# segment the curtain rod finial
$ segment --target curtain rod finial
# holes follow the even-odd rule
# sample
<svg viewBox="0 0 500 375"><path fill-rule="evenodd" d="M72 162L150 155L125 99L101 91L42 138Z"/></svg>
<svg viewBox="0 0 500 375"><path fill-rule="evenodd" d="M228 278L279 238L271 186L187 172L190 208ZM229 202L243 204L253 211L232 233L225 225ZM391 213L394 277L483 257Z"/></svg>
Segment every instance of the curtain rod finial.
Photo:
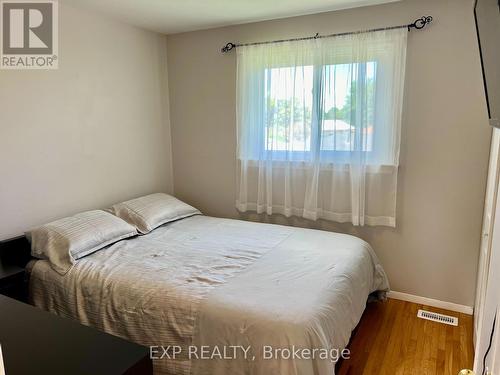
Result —
<svg viewBox="0 0 500 375"><path fill-rule="evenodd" d="M415 22L409 25L408 24L408 29L410 32L411 28L414 28L418 30L422 29L433 21L433 17L431 16L423 16L415 21Z"/></svg>
<svg viewBox="0 0 500 375"><path fill-rule="evenodd" d="M225 45L225 46L221 48L221 52L225 53L230 51L237 46L234 43L230 42Z"/></svg>

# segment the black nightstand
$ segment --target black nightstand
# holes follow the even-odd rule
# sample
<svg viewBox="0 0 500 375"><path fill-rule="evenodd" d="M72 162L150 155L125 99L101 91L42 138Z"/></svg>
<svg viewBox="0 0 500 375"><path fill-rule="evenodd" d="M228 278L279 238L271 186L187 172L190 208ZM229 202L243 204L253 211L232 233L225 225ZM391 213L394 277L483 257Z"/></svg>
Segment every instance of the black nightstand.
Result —
<svg viewBox="0 0 500 375"><path fill-rule="evenodd" d="M0 294L25 302L27 299L27 283L25 277L25 269L19 266L14 265L4 261L0 257Z"/></svg>
<svg viewBox="0 0 500 375"><path fill-rule="evenodd" d="M29 243L24 236L6 241L0 241L0 294L4 295L23 301L27 301L27 282L25 276L25 267L30 258L30 247Z"/></svg>

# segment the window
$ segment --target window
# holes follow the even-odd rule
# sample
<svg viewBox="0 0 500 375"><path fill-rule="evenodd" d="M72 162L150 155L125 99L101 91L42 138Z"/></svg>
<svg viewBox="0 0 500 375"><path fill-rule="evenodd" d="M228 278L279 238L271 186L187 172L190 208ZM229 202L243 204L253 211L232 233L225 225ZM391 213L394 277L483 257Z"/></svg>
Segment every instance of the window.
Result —
<svg viewBox="0 0 500 375"><path fill-rule="evenodd" d="M295 215L314 220L321 218L343 222L349 221L356 225L395 225L395 215L401 120L405 67L407 30L399 29L329 38L247 46L237 49L237 129L238 187L236 207L241 211L254 210L258 212L281 213L287 216Z"/></svg>
<svg viewBox="0 0 500 375"><path fill-rule="evenodd" d="M357 146L363 151L373 151L374 116L375 110L376 62L372 61L366 63L342 64L319 66L304 66L265 69L265 88L266 114L264 140L265 150L274 153L276 157L286 157L285 152L292 151L294 160L306 159L311 150L320 149L325 160L342 159L342 152L357 150ZM363 138L364 143L358 146L355 129L362 119L366 121ZM320 127L318 134L312 145L312 127ZM361 99L358 94L357 85L363 85L365 92ZM363 112L357 112L357 101L365 101L359 105ZM319 80L313 78L319 76Z"/></svg>
<svg viewBox="0 0 500 375"><path fill-rule="evenodd" d="M373 151L373 144L375 101L376 73L376 62L371 61L366 63L328 65L323 68L324 104L323 102L321 123L322 129L321 150L336 151L352 151L357 149L355 128L363 121L363 137L364 143L360 145L361 151ZM358 85L363 86L365 91L360 99L357 88ZM359 105L359 112L357 102L362 101Z"/></svg>

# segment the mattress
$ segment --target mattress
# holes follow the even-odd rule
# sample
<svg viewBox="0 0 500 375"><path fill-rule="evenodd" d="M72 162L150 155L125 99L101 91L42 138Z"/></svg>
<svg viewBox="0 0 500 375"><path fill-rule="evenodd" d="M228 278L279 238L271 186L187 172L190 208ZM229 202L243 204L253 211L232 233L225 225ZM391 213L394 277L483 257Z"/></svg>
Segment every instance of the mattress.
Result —
<svg viewBox="0 0 500 375"><path fill-rule="evenodd" d="M61 316L75 319L82 323L151 348L155 374L198 374L202 375L253 374L329 375L334 373L336 354L347 345L352 331L360 320L370 294L377 292L382 296L389 286L386 276L371 247L359 238L323 231L202 216L194 216L161 226L147 235L124 240L79 260L65 276L56 273L45 260L33 261L30 267L30 300L34 305Z"/></svg>

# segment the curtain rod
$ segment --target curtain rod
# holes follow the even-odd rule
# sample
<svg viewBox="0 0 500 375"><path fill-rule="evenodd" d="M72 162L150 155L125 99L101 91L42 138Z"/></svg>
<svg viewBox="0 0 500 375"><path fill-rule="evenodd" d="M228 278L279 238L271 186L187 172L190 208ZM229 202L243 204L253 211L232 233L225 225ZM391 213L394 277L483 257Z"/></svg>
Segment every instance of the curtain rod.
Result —
<svg viewBox="0 0 500 375"><path fill-rule="evenodd" d="M373 32L406 28L410 31L413 28L418 30L422 29L433 21L433 16L424 16L411 23L411 24L372 29L360 31L339 33L333 34L324 35L320 35L317 33L313 36L297 38L276 40L250 43L237 44L230 42L225 45L221 50L222 54L228 52L235 48L245 46L268 44L288 42L289 41L296 41L316 39L343 36Z"/></svg>

